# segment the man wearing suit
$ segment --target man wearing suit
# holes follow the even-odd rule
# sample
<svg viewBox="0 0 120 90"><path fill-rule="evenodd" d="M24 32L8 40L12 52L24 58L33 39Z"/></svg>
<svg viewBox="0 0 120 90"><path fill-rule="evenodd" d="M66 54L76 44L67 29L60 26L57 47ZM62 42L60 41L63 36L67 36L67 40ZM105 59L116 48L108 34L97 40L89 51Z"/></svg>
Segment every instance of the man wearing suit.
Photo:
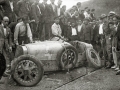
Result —
<svg viewBox="0 0 120 90"><path fill-rule="evenodd" d="M54 23L54 19L57 15L58 17L57 12L57 6L54 4L55 0L49 0L52 2L49 4L50 16L51 23Z"/></svg>
<svg viewBox="0 0 120 90"><path fill-rule="evenodd" d="M74 19L72 19L70 20L71 24L71 27L68 27L67 33L67 37L69 41L72 41L79 40L78 35L78 31L76 27L76 23Z"/></svg>
<svg viewBox="0 0 120 90"><path fill-rule="evenodd" d="M9 68L11 59L10 61L10 54L12 51L12 46L11 33L10 29L8 28L9 18L7 17L3 17L3 20L1 25L0 26L0 55L1 53L4 57L6 61L6 66L3 66L7 68L6 69L5 74L8 74L10 72ZM1 72L2 74L5 72ZM0 77L1 79L1 75Z"/></svg>
<svg viewBox="0 0 120 90"><path fill-rule="evenodd" d="M81 29L81 38L80 36L81 41L88 43L92 43L91 42L93 39L93 34L92 27L89 23L89 19L87 18L86 18L85 17L84 22Z"/></svg>
<svg viewBox="0 0 120 90"><path fill-rule="evenodd" d="M50 12L49 7L47 3L48 0L43 0L43 1L40 5L40 7L42 15L43 28L42 37L43 40L48 40L50 38L50 34L51 30L50 32L51 26L50 21L51 23L50 16Z"/></svg>
<svg viewBox="0 0 120 90"><path fill-rule="evenodd" d="M0 0L0 5L2 5L4 12L3 14L5 14L3 15L9 17L10 21L11 22L16 21L14 9L15 4L14 6L14 1L12 0Z"/></svg>
<svg viewBox="0 0 120 90"><path fill-rule="evenodd" d="M81 8L81 2L78 2L76 6L77 6L77 11L79 12Z"/></svg>
<svg viewBox="0 0 120 90"><path fill-rule="evenodd" d="M92 44L95 50L98 51L98 46L99 42L98 44L99 37L98 39L99 35L99 26L96 22L96 20L93 20L92 24L93 34L93 39Z"/></svg>
<svg viewBox="0 0 120 90"><path fill-rule="evenodd" d="M36 21L34 22L33 23L33 27L32 32L34 33L33 37L35 38L39 38L40 41L41 39L43 28L42 14L41 9L39 4L39 0L34 0L36 1L32 4L31 9L31 19Z"/></svg>
<svg viewBox="0 0 120 90"><path fill-rule="evenodd" d="M58 0L57 11L57 16L60 16L61 14L61 9L62 1L60 0Z"/></svg>
<svg viewBox="0 0 120 90"><path fill-rule="evenodd" d="M57 6L54 4L55 0L49 0L52 2L48 5L49 11L49 18L50 20L48 28L49 29L48 32L48 40L51 36L52 38L52 33L50 29L51 29L51 25L52 26L54 22L54 19L57 15L58 17L57 12Z"/></svg>
<svg viewBox="0 0 120 90"><path fill-rule="evenodd" d="M17 8L17 16L20 17L29 16L30 8L30 4L29 0L19 0L17 4L18 5Z"/></svg>

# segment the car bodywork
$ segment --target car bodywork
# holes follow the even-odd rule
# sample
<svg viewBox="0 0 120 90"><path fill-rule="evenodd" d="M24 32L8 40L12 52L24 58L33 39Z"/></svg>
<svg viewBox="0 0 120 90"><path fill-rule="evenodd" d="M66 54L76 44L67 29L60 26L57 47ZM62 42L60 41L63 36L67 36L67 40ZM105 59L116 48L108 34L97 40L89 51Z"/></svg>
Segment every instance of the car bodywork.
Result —
<svg viewBox="0 0 120 90"><path fill-rule="evenodd" d="M15 56L15 60L14 58L12 66L13 75L13 78L20 84L24 86L33 86L37 84L41 80L43 72L44 69L44 72L51 71L64 70L68 70L72 68L81 66L81 63L85 62L88 59L86 55L86 51L89 49L93 49L93 46L90 44L89 44L82 42L78 41L74 41L67 43L69 42L59 41L46 41L42 42L39 42L22 45L18 46L16 50ZM35 79L35 75L38 76L34 71L37 67L38 66L39 68L37 69L41 68L40 70L36 70L40 76L40 78L38 77L39 80ZM33 61L29 61L30 58ZM29 66L33 64L35 65L33 66ZM33 71L36 74L32 74ZM42 74L40 74L40 72L42 72ZM96 61L98 60L96 59L95 59ZM101 65L99 64L98 64L99 66ZM31 69L32 67L33 69L33 70ZM28 74L27 76L25 75ZM35 60L35 64L34 62ZM33 78L33 82L32 80Z"/></svg>

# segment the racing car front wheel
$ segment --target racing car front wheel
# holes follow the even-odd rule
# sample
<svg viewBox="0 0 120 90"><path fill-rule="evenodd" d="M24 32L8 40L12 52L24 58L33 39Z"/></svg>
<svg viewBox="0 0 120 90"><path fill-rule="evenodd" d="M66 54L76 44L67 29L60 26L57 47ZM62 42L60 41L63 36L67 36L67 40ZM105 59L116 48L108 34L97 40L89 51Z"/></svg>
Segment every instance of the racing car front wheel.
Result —
<svg viewBox="0 0 120 90"><path fill-rule="evenodd" d="M58 62L59 60L59 64L62 69L63 70L67 70L75 67L76 64L78 59L78 54L75 48L71 46L72 47L69 46L65 48L61 51L59 52L61 53L58 53L57 59L59 59Z"/></svg>
<svg viewBox="0 0 120 90"><path fill-rule="evenodd" d="M91 48L88 48L86 51L86 56L90 66L96 68L100 68L101 66L101 61L99 56L95 50Z"/></svg>
<svg viewBox="0 0 120 90"><path fill-rule="evenodd" d="M11 70L12 72L12 76L15 81L19 84L23 86L30 87L35 85L39 83L41 80L44 73L42 63L33 56L29 55L23 55L19 57L14 60L13 61Z"/></svg>

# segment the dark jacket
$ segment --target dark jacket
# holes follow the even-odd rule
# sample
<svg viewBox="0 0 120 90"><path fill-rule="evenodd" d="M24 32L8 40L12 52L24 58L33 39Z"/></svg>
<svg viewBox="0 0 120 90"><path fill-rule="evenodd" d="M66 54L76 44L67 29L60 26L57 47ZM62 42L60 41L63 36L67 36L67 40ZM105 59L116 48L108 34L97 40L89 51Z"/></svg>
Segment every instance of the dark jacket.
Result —
<svg viewBox="0 0 120 90"><path fill-rule="evenodd" d="M54 20L54 18L57 17L57 6L55 4L55 10L54 12L53 8L51 4L48 5L49 10L49 14L50 20L53 24Z"/></svg>
<svg viewBox="0 0 120 90"><path fill-rule="evenodd" d="M47 5L46 3L44 8L43 3L42 4L41 2L40 7L42 14L42 21L45 23L49 23L50 21L50 16L48 4Z"/></svg>
<svg viewBox="0 0 120 90"><path fill-rule="evenodd" d="M81 35L80 39L83 41L87 41L85 40L92 41L93 39L93 34L92 27L89 23L88 25L83 24L81 30Z"/></svg>
<svg viewBox="0 0 120 90"><path fill-rule="evenodd" d="M78 36L78 32L77 28L75 26L77 34L77 35L73 36L72 35L72 27L70 26L68 26L67 35L67 39L68 37L69 41L79 40Z"/></svg>
<svg viewBox="0 0 120 90"><path fill-rule="evenodd" d="M93 31L93 41L98 41L99 39L99 25L96 24L96 25L92 27Z"/></svg>
<svg viewBox="0 0 120 90"><path fill-rule="evenodd" d="M10 46L12 46L11 33L10 29L7 27L6 30L6 37L4 34L4 30L2 25L0 25L0 53L2 53L3 49L4 49L8 50Z"/></svg>
<svg viewBox="0 0 120 90"><path fill-rule="evenodd" d="M17 9L18 13L17 11L17 16L20 17L29 16L30 11L31 7L31 4L28 2L24 2L23 0L19 0L21 1L18 1L17 5Z"/></svg>
<svg viewBox="0 0 120 90"><path fill-rule="evenodd" d="M31 7L31 12L30 13L31 13L31 19L36 21L35 22L42 22L42 12L41 12L41 9L39 4L33 3ZM39 6L37 7L37 5ZM40 9L40 11L39 10ZM39 7L39 8L38 7Z"/></svg>
<svg viewBox="0 0 120 90"><path fill-rule="evenodd" d="M11 21L15 21L16 20L14 10L15 8L14 7L15 5L13 0L13 12L10 6L9 0L0 0L0 5L2 5L4 12L3 11L4 16L8 16L10 20Z"/></svg>

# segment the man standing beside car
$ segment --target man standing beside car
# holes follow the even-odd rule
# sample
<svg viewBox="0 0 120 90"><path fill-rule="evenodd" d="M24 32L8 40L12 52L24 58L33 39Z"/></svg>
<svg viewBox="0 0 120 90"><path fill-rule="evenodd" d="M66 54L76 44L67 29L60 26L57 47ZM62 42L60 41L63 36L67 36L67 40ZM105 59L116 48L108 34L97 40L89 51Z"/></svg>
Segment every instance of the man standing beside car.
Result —
<svg viewBox="0 0 120 90"><path fill-rule="evenodd" d="M41 40L41 38L43 30L43 25L42 14L41 9L39 4L39 0L34 0L36 1L32 4L31 9L31 19L36 21L32 23L33 25L32 31L33 35L33 37L38 39Z"/></svg>
<svg viewBox="0 0 120 90"><path fill-rule="evenodd" d="M9 72L10 74L10 68L9 70L10 64L10 60L11 62L10 58L10 54L12 51L12 46L11 33L10 29L8 28L9 18L5 16L4 15L2 22L2 24L0 26L0 55L1 53L4 57L6 62L6 67L5 65L6 69L5 74L4 72L1 72L0 71L1 76L0 74L0 80L1 78L3 74L3 73L6 75L8 75Z"/></svg>
<svg viewBox="0 0 120 90"><path fill-rule="evenodd" d="M31 29L28 22L28 17L26 16L22 18L22 22L20 22L16 25L14 35L14 41L16 45L26 44L30 42L34 42L32 40L32 34Z"/></svg>

